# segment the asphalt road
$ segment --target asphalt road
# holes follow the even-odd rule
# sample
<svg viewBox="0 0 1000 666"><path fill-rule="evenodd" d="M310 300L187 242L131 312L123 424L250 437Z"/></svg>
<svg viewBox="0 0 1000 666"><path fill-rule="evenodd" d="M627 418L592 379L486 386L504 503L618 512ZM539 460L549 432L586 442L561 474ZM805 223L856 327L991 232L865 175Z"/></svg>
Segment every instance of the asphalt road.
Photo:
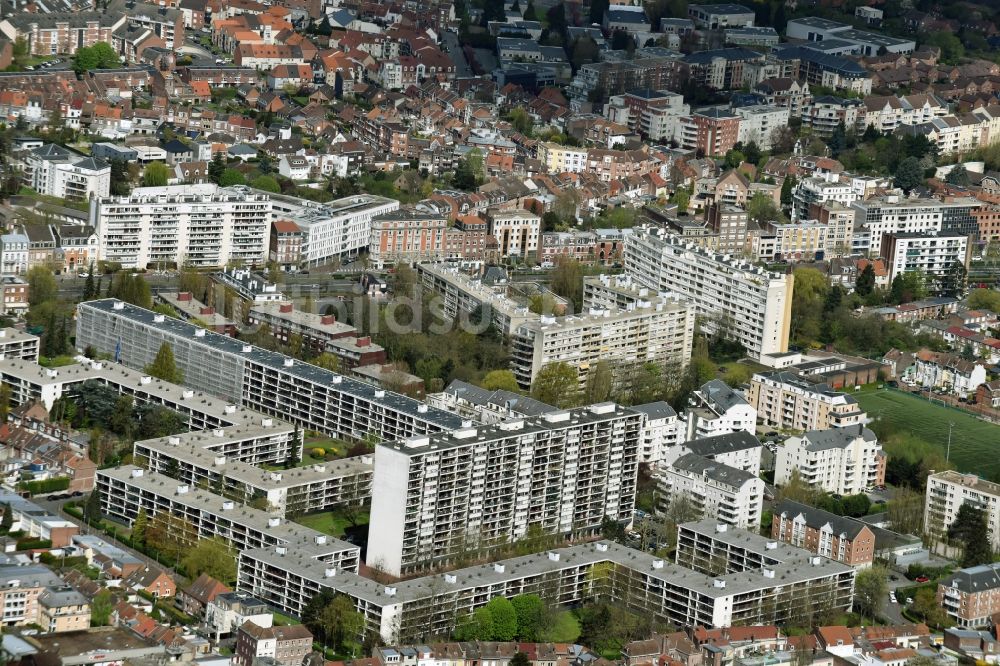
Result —
<svg viewBox="0 0 1000 666"><path fill-rule="evenodd" d="M465 57L460 44L457 34L449 31L444 31L443 40L448 54L456 66L456 78L472 78L474 74Z"/></svg>

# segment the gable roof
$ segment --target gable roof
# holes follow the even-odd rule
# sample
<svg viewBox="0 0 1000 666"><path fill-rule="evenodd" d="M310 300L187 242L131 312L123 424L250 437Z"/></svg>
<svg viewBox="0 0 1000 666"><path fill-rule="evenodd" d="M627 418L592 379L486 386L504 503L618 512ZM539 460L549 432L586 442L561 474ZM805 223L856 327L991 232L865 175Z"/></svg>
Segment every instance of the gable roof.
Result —
<svg viewBox="0 0 1000 666"><path fill-rule="evenodd" d="M783 500L772 510L775 516L783 515L789 519L802 518L807 526L818 530L828 525L834 534L842 534L853 540L866 529L870 530L866 524L858 520L845 516L839 516L833 513L790 500Z"/></svg>

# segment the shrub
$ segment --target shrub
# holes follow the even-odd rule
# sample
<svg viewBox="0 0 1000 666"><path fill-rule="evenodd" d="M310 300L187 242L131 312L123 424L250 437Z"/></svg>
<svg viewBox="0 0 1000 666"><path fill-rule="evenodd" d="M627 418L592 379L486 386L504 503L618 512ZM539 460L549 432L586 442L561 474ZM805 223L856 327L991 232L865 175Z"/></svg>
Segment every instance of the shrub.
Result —
<svg viewBox="0 0 1000 666"><path fill-rule="evenodd" d="M316 458L324 458L326 455L326 451L322 448L318 447L311 449L311 455Z"/></svg>
<svg viewBox="0 0 1000 666"><path fill-rule="evenodd" d="M42 480L37 480L22 482L18 484L18 489L28 491L33 495L66 490L69 486L71 480L67 477L59 477Z"/></svg>

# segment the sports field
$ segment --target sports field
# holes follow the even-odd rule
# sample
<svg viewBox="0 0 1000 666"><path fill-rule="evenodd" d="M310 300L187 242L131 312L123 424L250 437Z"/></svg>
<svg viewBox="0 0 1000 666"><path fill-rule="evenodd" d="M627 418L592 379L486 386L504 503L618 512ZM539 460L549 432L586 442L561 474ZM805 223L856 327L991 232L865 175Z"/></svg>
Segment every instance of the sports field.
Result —
<svg viewBox="0 0 1000 666"><path fill-rule="evenodd" d="M973 472L987 478L1000 469L1000 426L988 423L959 410L936 403L929 403L926 399L896 390L861 391L853 395L872 419L879 418L892 424L897 431L911 434L940 448L943 455L947 445L949 423L955 423L952 433L951 461L960 471Z"/></svg>

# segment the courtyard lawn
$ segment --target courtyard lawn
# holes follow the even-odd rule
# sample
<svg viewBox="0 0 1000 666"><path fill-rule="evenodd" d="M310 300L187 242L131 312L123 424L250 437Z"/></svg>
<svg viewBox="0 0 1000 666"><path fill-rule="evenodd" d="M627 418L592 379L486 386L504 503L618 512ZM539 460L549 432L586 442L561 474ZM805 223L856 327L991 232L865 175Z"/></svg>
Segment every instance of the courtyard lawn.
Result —
<svg viewBox="0 0 1000 666"><path fill-rule="evenodd" d="M345 517L341 511L335 510L309 514L297 517L292 520L312 529L338 538L343 537L348 529L352 526L350 521ZM369 515L367 511L358 513L356 520L358 526L368 525Z"/></svg>
<svg viewBox="0 0 1000 666"><path fill-rule="evenodd" d="M910 434L939 448L943 455L947 447L949 423L954 423L950 459L959 471L975 473L987 478L1000 469L1000 426L983 421L961 410L930 402L926 399L897 390L866 390L852 394L871 419L880 419L890 424L897 432Z"/></svg>

